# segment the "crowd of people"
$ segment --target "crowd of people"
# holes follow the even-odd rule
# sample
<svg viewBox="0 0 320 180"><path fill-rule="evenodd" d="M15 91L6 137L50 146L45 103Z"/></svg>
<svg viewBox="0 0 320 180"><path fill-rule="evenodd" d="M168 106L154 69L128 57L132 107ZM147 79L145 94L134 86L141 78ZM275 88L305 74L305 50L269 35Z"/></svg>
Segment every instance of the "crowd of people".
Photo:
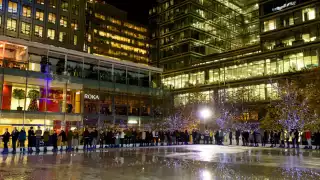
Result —
<svg viewBox="0 0 320 180"><path fill-rule="evenodd" d="M11 138L12 149L12 153L16 153L16 148L20 147L20 153L32 153L33 151L40 152L40 146L43 146L43 151L47 152L47 146L53 146L52 151L59 151L58 147L60 146L60 151L66 150L67 151L79 150L79 145L83 143L83 150L89 150L99 148L128 147L135 147L139 144L139 147L150 146L201 144L211 144L222 145L226 142L232 145L234 140L236 145L241 145L240 143L242 140L242 146L253 146L257 147L261 143L262 147L270 143L270 147L277 147L277 145L282 148L299 148L299 144L305 142L305 149L312 149L312 138L316 149L320 148L320 133L319 131L312 133L309 130L301 132L297 130L293 130L289 132L283 130L279 131L274 131L254 130L249 131L231 130L227 131L219 130L214 131L206 129L203 133L196 129L191 131L185 130L166 130L168 131L146 130L140 131L133 128L125 129L106 128L108 129L85 128L82 132L76 129L63 131L45 129L43 132L39 126L35 131L31 126L27 132L23 127L20 131L16 128L10 133L7 128L5 132L2 136L2 140L4 144L4 148L2 153L9 153L8 148L8 144ZM27 150L25 146L27 140Z"/></svg>

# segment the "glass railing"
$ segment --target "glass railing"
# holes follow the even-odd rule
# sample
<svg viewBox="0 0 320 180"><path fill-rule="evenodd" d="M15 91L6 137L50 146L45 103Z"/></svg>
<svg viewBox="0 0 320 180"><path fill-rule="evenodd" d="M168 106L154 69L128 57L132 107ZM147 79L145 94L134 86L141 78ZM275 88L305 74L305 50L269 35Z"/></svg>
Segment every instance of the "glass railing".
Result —
<svg viewBox="0 0 320 180"><path fill-rule="evenodd" d="M136 86L155 88L154 83L150 83L147 79L149 78L127 77L125 73L116 73L116 71L112 77L111 67L109 71L102 70L98 70L97 67L81 68L84 66L79 63L67 64L66 68L65 70L64 61L62 64L60 61L56 62L52 62L42 63L30 61L31 62L23 62L12 60L4 59L0 61L0 67L20 70L37 72L45 74L54 75L73 77L83 79L87 79L108 82L112 82L122 84L126 84Z"/></svg>

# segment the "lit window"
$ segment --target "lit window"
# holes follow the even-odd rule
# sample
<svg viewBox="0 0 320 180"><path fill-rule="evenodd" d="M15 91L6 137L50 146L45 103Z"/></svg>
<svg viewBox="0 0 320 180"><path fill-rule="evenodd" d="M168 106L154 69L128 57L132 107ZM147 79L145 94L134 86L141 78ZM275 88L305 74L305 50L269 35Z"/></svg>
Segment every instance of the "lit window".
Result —
<svg viewBox="0 0 320 180"><path fill-rule="evenodd" d="M56 20L56 15L53 13L49 13L48 16L48 22L55 24Z"/></svg>
<svg viewBox="0 0 320 180"><path fill-rule="evenodd" d="M36 0L37 4L42 4L43 5L44 4L44 0Z"/></svg>
<svg viewBox="0 0 320 180"><path fill-rule="evenodd" d="M47 34L47 38L53 40L55 39L55 30L53 29L48 29Z"/></svg>
<svg viewBox="0 0 320 180"><path fill-rule="evenodd" d="M22 11L22 16L29 18L31 17L31 7L27 6L23 6Z"/></svg>
<svg viewBox="0 0 320 180"><path fill-rule="evenodd" d="M67 17L63 16L61 16L60 21L60 26L67 27Z"/></svg>
<svg viewBox="0 0 320 180"><path fill-rule="evenodd" d="M17 13L17 3L10 1L8 3L8 12L13 13Z"/></svg>
<svg viewBox="0 0 320 180"><path fill-rule="evenodd" d="M59 35L59 40L60 42L64 42L66 38L66 32L60 32Z"/></svg>
<svg viewBox="0 0 320 180"><path fill-rule="evenodd" d="M75 30L78 30L78 20L74 20L74 18L71 23L71 28Z"/></svg>
<svg viewBox="0 0 320 180"><path fill-rule="evenodd" d="M34 34L36 37L43 37L43 27L41 26L35 25Z"/></svg>
<svg viewBox="0 0 320 180"><path fill-rule="evenodd" d="M16 25L17 21L14 19L8 18L7 21L7 30L14 31L16 31Z"/></svg>
<svg viewBox="0 0 320 180"><path fill-rule="evenodd" d="M68 11L68 2L64 1L61 2L61 7L63 11Z"/></svg>
<svg viewBox="0 0 320 180"><path fill-rule="evenodd" d="M101 14L97 13L95 13L95 17L102 20L105 20L105 16Z"/></svg>
<svg viewBox="0 0 320 180"><path fill-rule="evenodd" d="M88 34L87 37L88 42L91 42L92 41L91 34Z"/></svg>
<svg viewBox="0 0 320 180"><path fill-rule="evenodd" d="M49 7L54 8L56 8L56 4L57 4L56 0L49 0Z"/></svg>
<svg viewBox="0 0 320 180"><path fill-rule="evenodd" d="M304 22L305 21L316 19L315 18L316 14L315 9L316 8L305 8L307 9L303 9L302 12L303 18L302 16Z"/></svg>
<svg viewBox="0 0 320 180"><path fill-rule="evenodd" d="M37 9L36 12L36 20L43 21L44 17L44 14L42 10Z"/></svg>
<svg viewBox="0 0 320 180"><path fill-rule="evenodd" d="M74 45L77 45L77 35L74 35L73 42Z"/></svg>
<svg viewBox="0 0 320 180"><path fill-rule="evenodd" d="M266 21L264 23L264 32L270 31L276 29L276 20L274 19Z"/></svg>
<svg viewBox="0 0 320 180"><path fill-rule="evenodd" d="M23 22L21 24L21 33L28 35L30 34L30 27L31 27L29 23Z"/></svg>
<svg viewBox="0 0 320 180"><path fill-rule="evenodd" d="M72 9L72 13L75 15L78 15L79 13L79 6L77 5L73 5Z"/></svg>
<svg viewBox="0 0 320 180"><path fill-rule="evenodd" d="M3 4L2 0L0 0L0 10L2 10Z"/></svg>

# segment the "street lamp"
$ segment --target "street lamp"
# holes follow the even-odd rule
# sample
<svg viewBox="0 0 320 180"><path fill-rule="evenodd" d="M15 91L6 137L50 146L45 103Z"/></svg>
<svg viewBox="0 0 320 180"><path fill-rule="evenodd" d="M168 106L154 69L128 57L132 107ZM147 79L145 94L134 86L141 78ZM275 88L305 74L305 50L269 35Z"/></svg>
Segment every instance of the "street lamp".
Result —
<svg viewBox="0 0 320 180"><path fill-rule="evenodd" d="M212 111L211 110L207 108L203 108L200 112L200 115L203 119L204 128L203 131L205 130L205 120L211 116L212 115Z"/></svg>

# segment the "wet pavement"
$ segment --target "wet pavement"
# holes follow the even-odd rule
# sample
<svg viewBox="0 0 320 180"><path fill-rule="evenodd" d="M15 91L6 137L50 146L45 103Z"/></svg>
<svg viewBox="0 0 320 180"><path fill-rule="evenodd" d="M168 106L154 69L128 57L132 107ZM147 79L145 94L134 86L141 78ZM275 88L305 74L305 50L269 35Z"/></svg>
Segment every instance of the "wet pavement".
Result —
<svg viewBox="0 0 320 180"><path fill-rule="evenodd" d="M204 145L190 145L186 146L156 147L142 148L106 149L88 152L68 153L64 152L55 154L51 153L35 155L26 155L18 154L14 155L0 156L0 180L85 180L107 180L111 179L128 180L187 180L200 179L204 180L217 179L264 179L301 179L305 180L320 179L320 150L273 149L269 148L231 147L226 146Z"/></svg>

